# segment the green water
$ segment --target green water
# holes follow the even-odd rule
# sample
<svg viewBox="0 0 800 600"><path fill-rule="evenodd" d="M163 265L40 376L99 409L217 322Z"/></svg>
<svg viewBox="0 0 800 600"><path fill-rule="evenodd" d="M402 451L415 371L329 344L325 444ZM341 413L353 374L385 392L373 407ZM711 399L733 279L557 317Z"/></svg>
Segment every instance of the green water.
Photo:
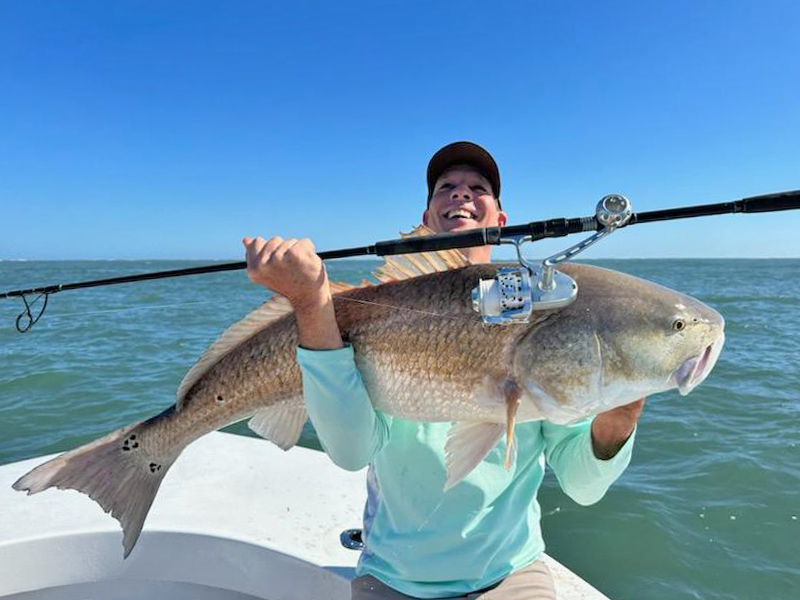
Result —
<svg viewBox="0 0 800 600"><path fill-rule="evenodd" d="M615 600L698 598L707 599L800 599L800 260L634 260L597 262L601 265L638 275L697 297L719 310L727 320L727 343L716 367L705 383L686 398L672 392L649 398L641 421L632 464L600 503L580 508L563 494L549 475L540 493L547 551ZM265 294L236 272L67 292L53 296L45 316L29 334L19 335L12 324L22 305L19 300L0 300L0 464L71 448L161 410L173 402L178 381L217 334L262 301ZM191 261L116 261L34 262L0 262L0 291L33 285L83 280L202 264ZM331 279L358 282L375 263L365 261L330 262ZM239 424L232 430L247 433Z"/></svg>

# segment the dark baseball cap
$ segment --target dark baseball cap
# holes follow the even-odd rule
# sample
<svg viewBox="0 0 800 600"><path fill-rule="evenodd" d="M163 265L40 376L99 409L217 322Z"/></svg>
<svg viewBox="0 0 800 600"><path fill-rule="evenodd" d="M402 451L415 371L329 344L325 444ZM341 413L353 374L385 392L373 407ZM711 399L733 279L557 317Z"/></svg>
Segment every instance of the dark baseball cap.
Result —
<svg viewBox="0 0 800 600"><path fill-rule="evenodd" d="M500 178L498 166L490 153L477 144L467 141L461 141L446 145L435 153L428 164L427 173L428 195L428 204L432 197L435 184L439 177L450 168L459 165L467 165L473 167L485 177L490 183L495 197L500 207Z"/></svg>

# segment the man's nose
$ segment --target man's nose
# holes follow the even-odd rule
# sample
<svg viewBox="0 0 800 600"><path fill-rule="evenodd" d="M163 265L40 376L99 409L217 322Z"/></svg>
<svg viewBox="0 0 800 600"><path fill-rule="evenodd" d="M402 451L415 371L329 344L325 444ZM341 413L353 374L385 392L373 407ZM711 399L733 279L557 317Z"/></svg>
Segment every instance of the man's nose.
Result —
<svg viewBox="0 0 800 600"><path fill-rule="evenodd" d="M470 188L466 184L462 184L457 186L452 190L451 197L453 199L464 199L468 200L472 198L472 192Z"/></svg>

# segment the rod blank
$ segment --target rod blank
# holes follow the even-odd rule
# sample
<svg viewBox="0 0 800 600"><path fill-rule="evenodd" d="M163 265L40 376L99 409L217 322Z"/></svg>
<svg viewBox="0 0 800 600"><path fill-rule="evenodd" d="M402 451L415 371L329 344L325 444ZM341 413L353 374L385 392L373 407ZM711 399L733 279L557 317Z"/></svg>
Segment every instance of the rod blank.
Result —
<svg viewBox="0 0 800 600"><path fill-rule="evenodd" d="M397 239L378 242L373 245L321 252L319 256L324 260L347 257L373 255L381 256L499 244L504 239L517 236L528 236L534 241L546 238L561 237L580 232L600 230L603 226L592 216L572 219L553 219L512 226L482 228L459 233L446 233L433 236ZM800 209L800 190L790 191L749 197L734 201L662 210L634 213L625 226L660 221L732 213L756 213ZM69 290L182 276L245 269L247 262L236 262L126 276L83 282L51 285L23 290L16 290L0 294L0 298L19 297L36 294L50 294Z"/></svg>

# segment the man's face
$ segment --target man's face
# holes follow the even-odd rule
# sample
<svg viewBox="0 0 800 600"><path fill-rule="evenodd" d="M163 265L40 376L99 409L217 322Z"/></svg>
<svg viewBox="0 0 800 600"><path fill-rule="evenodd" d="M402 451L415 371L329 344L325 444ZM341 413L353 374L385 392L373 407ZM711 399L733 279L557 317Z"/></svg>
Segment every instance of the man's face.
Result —
<svg viewBox="0 0 800 600"><path fill-rule="evenodd" d="M436 233L506 225L507 215L499 209L493 194L491 185L487 179L473 168L466 166L456 166L443 173L436 182L430 203L423 215L423 223Z"/></svg>

